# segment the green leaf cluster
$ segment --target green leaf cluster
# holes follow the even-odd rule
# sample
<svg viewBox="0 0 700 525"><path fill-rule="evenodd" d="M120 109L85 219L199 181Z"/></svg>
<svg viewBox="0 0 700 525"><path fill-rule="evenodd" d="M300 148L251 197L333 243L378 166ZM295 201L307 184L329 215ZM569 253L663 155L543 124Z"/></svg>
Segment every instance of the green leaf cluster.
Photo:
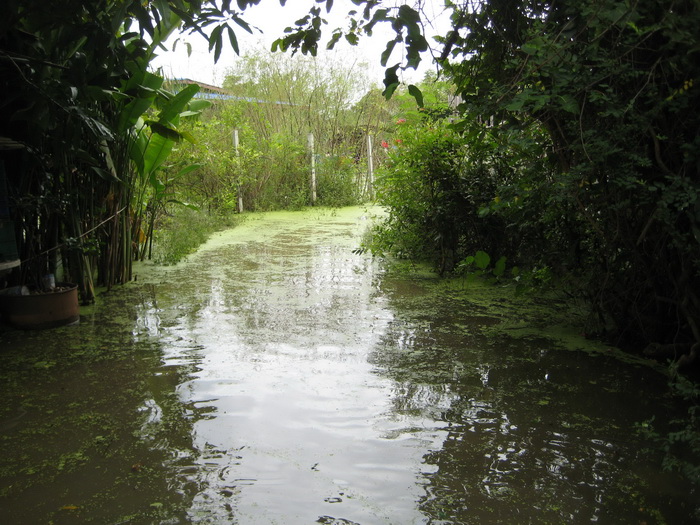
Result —
<svg viewBox="0 0 700 525"><path fill-rule="evenodd" d="M666 7L657 2L579 1L550 2L489 0L477 6L448 2L453 28L439 39L443 47L440 60L444 73L455 83L461 102L455 128L463 139L468 176L451 175L460 198L444 196L418 215L425 221L448 203L474 194L475 187L489 187L467 205L478 208L474 218L457 207L450 214L458 228L460 241L451 243L461 259L479 251L506 255L509 261L532 268L552 268L573 292L589 300L599 320L597 334L639 351L650 342L683 342L687 347L700 340L700 259L698 129L697 107L700 95L697 85L698 12L692 1L677 1ZM435 233L428 229L418 237L440 251ZM422 169L428 186L430 166Z"/></svg>
<svg viewBox="0 0 700 525"><path fill-rule="evenodd" d="M0 152L8 174L8 183L22 259L28 262L12 279L26 284L63 266L67 271L64 279L78 282L85 302L93 299L93 276L107 286L129 280L133 248L142 234L139 215L140 182L147 180L155 193L163 193L165 184L155 174L162 168L175 143L186 136L178 127L179 119L198 114L204 103L190 103L196 89L193 85L176 94L162 90L163 79L149 71L149 63L168 36L179 29L204 35L217 59L226 38L235 51L237 43L234 27L252 31L229 0L221 2L178 0L158 0L151 2L113 0L49 2L9 0L0 6L0 84L3 96L0 106L0 138L12 148ZM237 3L239 10L258 2L241 0ZM96 257L88 253L87 246L101 246Z"/></svg>

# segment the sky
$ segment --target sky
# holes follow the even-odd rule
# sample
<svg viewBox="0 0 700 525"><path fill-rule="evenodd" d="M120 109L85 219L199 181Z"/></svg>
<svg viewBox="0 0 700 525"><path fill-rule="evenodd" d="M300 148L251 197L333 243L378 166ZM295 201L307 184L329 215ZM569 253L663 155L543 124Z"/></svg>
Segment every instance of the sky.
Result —
<svg viewBox="0 0 700 525"><path fill-rule="evenodd" d="M209 54L207 42L199 35L190 34L186 35L174 35L166 44L167 51L161 50L152 64L154 68L161 68L164 75L170 78L187 78L212 85L221 86L229 69L235 64L237 56L230 47L225 45L218 63L214 63L213 53ZM278 0L264 0L258 5L249 7L242 16L249 24L260 29L252 35L241 29L236 32L241 53L261 49L269 50L273 41L284 34L284 29L308 13L309 8L316 4L311 0L288 0L284 7L280 6ZM384 75L380 62L380 55L394 31L388 28L376 28L372 37L363 37L358 46L351 46L343 40L337 46L333 56L339 60L351 59L369 63L369 79L380 86ZM347 26L346 14L351 9L358 9L348 0L335 0L334 7L329 15L323 6L322 16L329 24L323 27L323 41L319 48L319 55L325 51L325 45L333 29ZM443 32L448 20L443 13L442 0L423 0L424 10L430 18L436 20L434 28L427 31ZM402 80L408 83L419 81L427 70L433 69L430 56L426 54L418 71L408 70ZM389 64L399 62L399 51L397 47ZM192 54L188 56L185 41L192 45ZM386 4L404 2L391 1Z"/></svg>

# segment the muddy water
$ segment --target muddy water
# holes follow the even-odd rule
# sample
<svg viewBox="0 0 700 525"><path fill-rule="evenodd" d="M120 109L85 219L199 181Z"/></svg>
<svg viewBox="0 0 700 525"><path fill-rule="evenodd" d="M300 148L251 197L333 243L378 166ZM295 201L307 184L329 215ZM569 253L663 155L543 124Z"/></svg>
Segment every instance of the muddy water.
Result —
<svg viewBox="0 0 700 525"><path fill-rule="evenodd" d="M140 267L136 282L101 297L98 306L84 310L81 325L42 332L7 331L1 334L0 439L0 521L7 523L122 523L303 524L690 523L697 518L694 499L682 481L660 470L660 458L636 431L637 425L654 417L659 425L672 415L664 376L646 365L619 362L613 350L593 347L565 329L540 323L551 304L521 308L501 289L474 283L448 287L427 275L392 273L368 255L354 253L371 213L358 209L251 216L242 226L217 236L187 262L171 268Z"/></svg>

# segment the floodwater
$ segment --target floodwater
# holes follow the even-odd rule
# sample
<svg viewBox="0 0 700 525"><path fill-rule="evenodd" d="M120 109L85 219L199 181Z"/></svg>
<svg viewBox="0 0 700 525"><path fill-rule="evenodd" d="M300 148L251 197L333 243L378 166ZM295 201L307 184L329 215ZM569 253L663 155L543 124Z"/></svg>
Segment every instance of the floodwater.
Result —
<svg viewBox="0 0 700 525"><path fill-rule="evenodd" d="M661 470L661 457L638 432L639 425L654 418L661 427L674 413L664 376L652 367L618 360L613 350L593 349L579 336L540 327L497 286L471 283L449 288L427 274L391 272L381 262L356 251L372 210L354 209L252 215L239 227L217 235L186 262L168 268L137 267L137 281L101 296L97 306L82 309L81 325L39 332L6 331L0 335L0 522L11 524L363 524L496 524L595 523L611 524L694 523L698 518L696 493L678 477Z"/></svg>

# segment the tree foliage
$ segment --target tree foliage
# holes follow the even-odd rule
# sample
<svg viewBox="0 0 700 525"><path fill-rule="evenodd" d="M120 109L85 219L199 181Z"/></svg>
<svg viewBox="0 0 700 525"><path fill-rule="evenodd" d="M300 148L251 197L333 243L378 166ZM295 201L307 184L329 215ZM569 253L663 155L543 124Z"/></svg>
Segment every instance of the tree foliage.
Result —
<svg viewBox="0 0 700 525"><path fill-rule="evenodd" d="M691 109L698 104L697 9L692 1L675 1L663 5L651 1L623 2L603 0L553 2L492 0L479 2L446 2L453 27L438 39L442 47L438 60L462 101L454 130L462 134L468 159L452 183L459 190L427 207L420 219L425 222L452 199L456 204L489 181L492 195L481 194L481 201L469 204L479 217L475 229L501 241L483 249L512 254L533 267L550 267L567 276L572 290L585 294L598 311L600 334L639 350L654 341L678 354L698 351L700 300L696 291L700 282L700 219L697 114ZM364 26L397 19L370 2L362 2ZM399 67L413 66L407 22L398 15L397 38L409 49ZM427 228L423 242L432 243L435 254L453 226L447 224L440 236ZM439 162L420 168L426 189L433 184L430 172ZM473 171L486 151L490 158L488 171ZM483 122L482 130L477 132L473 122Z"/></svg>
<svg viewBox="0 0 700 525"><path fill-rule="evenodd" d="M314 135L317 190L317 204L334 206L354 204L362 199L366 176L367 133L372 133L383 121L377 118L376 106L366 102L353 104L367 86L362 80L364 72L358 63L327 59L273 55L263 49L248 53L236 60L225 81L225 93L220 93L214 107L188 128L198 139L195 144L182 143L175 152L175 163L197 162L201 167L179 181L177 187L186 198L213 212L230 212L236 208L239 197L245 211L289 208L296 209L311 204L309 134ZM238 150L233 143L234 132L238 137Z"/></svg>
<svg viewBox="0 0 700 525"><path fill-rule="evenodd" d="M466 107L485 116L493 114L504 133L537 122L547 131L556 178L548 201L564 204L571 229L570 235L554 237L571 246L572 259L564 262L586 276L581 283L608 322L618 341L639 345L653 342L697 344L700 338L696 319L700 316L700 302L697 296L700 205L698 201L697 117L690 109L699 101L693 80L697 75L697 12L692 2L677 1L663 6L655 2L511 2L491 1L471 10L468 5L454 5L454 30L445 40L443 65L458 85Z"/></svg>
<svg viewBox="0 0 700 525"><path fill-rule="evenodd" d="M675 0L665 5L649 0L630 1L594 0L554 2L535 0L446 1L452 27L441 36L439 62L462 98L461 116L453 129L467 145L453 145L464 156L443 167L438 154L434 165L418 163L408 171L421 173L426 186L435 184L433 172L459 174L426 205L425 232L441 262L446 260L443 247L449 245L456 261L474 247L464 239L503 239L499 244L481 246L495 253L507 253L533 266L546 266L568 272L577 290L586 293L597 308L606 333L622 343L639 346L651 342L676 345L673 349L696 350L700 339L698 290L700 226L698 195L698 124L694 109L698 103L697 8L691 0ZM238 48L237 30L250 31L241 12L260 0L212 2L173 0L162 2L119 2L104 0L87 6L72 0L55 13L32 2L9 1L4 4L0 33L5 101L1 135L32 147L33 173L20 187L38 210L48 202L46 195L61 195L55 184L104 188L85 202L94 218L75 231L76 236L109 213L93 204L111 195L126 206L125 195L111 190L129 164L114 154L126 108L142 111L156 98L148 84L132 82L145 71L159 41L176 26L205 35L216 57L224 44ZM419 5L388 7L372 0L356 0L346 28L331 31L328 48L343 39L351 44L381 24L394 32L379 58L386 69L383 94L388 97L397 91L401 69L416 68L428 47ZM334 6L331 0L316 0L307 16L297 21L272 47L315 56L326 24L322 12ZM450 233L450 217L455 218L458 233L466 221L480 234ZM408 92L421 105L424 97L418 86L408 86ZM487 130L475 130L473 120L495 124ZM169 135L168 127L153 128L154 133ZM48 240L33 250L40 252L52 245ZM45 229L53 222L47 218L39 222ZM463 205L470 209L469 220L464 219Z"/></svg>
<svg viewBox="0 0 700 525"><path fill-rule="evenodd" d="M0 7L0 67L2 160L7 168L8 184L23 264L20 273L11 277L25 285L40 281L43 274L64 268L66 278L80 283L84 301L92 300L94 268L100 282L108 286L130 279L132 248L139 231L138 219L133 223L132 202L139 181L146 180L157 190L156 172L174 143L183 137L177 128L177 120L194 93L171 94L161 88L163 80L147 70L160 44L178 27L207 34L215 51L221 48L225 33L234 44L232 25L248 28L226 0L222 3L175 0L150 2L102 0L88 3L72 0L61 3L9 0ZM151 109L158 114L154 119L145 116ZM252 2L240 1L241 10Z"/></svg>
<svg viewBox="0 0 700 525"><path fill-rule="evenodd" d="M237 60L227 75L224 86L239 103L243 117L256 129L259 141L269 140L271 133L282 133L305 140L307 133L313 133L318 144L324 152L331 155L350 154L357 146L347 132L353 125L353 102L359 99L371 86L365 71L365 65L354 60L344 60L342 56L314 57L295 57L258 51L245 54Z"/></svg>

